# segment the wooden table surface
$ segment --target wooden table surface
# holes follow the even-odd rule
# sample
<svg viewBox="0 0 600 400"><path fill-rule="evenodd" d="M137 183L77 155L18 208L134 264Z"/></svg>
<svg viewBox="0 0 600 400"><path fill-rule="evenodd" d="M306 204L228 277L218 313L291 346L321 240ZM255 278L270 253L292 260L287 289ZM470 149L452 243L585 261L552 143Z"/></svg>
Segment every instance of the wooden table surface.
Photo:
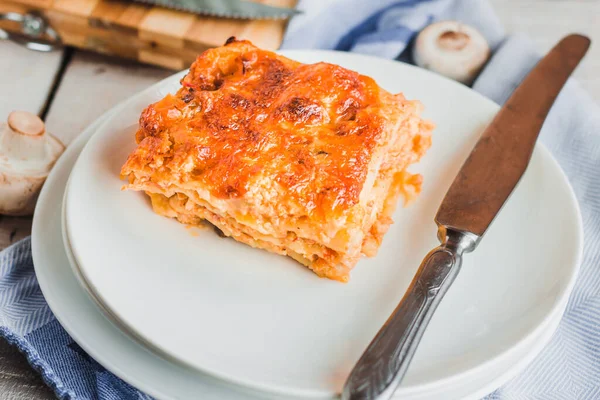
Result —
<svg viewBox="0 0 600 400"><path fill-rule="evenodd" d="M0 118L5 119L10 111L16 109L27 110L44 116L48 130L68 144L91 122L118 102L172 73L166 70L79 51L69 50L50 53L36 53L7 42L0 41ZM600 0L491 0L508 32L524 32L529 34L541 51L546 51L563 35L573 32L585 33L593 39L600 40ZM20 353L0 339L0 399L49 399L55 397L28 364ZM600 101L600 47L596 44L575 74L596 100ZM30 234L31 218L0 217L0 249Z"/></svg>

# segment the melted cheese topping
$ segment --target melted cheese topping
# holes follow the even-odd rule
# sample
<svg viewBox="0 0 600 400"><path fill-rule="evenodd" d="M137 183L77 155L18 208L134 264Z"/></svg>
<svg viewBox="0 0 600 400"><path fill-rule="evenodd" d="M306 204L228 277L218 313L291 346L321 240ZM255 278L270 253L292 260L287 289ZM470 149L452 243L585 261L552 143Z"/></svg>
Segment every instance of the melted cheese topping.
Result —
<svg viewBox="0 0 600 400"><path fill-rule="evenodd" d="M263 238L252 243L267 243L264 234L280 241L292 232L306 243L317 243L337 255L327 263L331 269L342 263L348 272L362 253L374 254L391 220L389 198L395 204L399 193L419 192L421 178L404 172L409 165L419 160L429 147L432 125L419 117L421 106L419 102L406 100L401 94L392 95L382 89L370 78L338 66L325 63L303 64L255 47L250 42L231 39L224 46L201 53L186 75L178 92L148 106L142 113L136 137L138 145L122 168L122 175L129 178L130 188L171 198L179 193L204 208L196 208L200 218L228 218L236 223L236 238L260 234ZM180 206L173 217L190 220L195 211L183 212ZM311 260L311 254L295 251L298 256ZM280 243L278 252L287 252L285 244Z"/></svg>

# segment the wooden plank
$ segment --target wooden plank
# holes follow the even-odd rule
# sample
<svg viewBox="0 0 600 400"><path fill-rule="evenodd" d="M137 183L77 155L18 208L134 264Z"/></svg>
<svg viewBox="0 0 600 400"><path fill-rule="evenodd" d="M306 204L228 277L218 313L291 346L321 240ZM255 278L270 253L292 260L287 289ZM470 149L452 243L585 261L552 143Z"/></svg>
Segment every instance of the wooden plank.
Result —
<svg viewBox="0 0 600 400"><path fill-rule="evenodd" d="M200 52L208 48L198 46L194 49L187 47L177 48L159 43L140 39L137 35L129 37L127 41L123 41L121 33L113 29L107 29L103 26L91 25L80 25L78 17L67 16L63 14L56 17L62 20L60 35L71 43L77 43L78 47L101 53L115 55L126 58L131 58L173 69L179 70L190 64ZM141 52L159 57L164 57L164 61L143 59ZM48 12L51 22L54 20L53 13Z"/></svg>
<svg viewBox="0 0 600 400"><path fill-rule="evenodd" d="M30 217L12 217L0 215L0 250L3 249L25 237L30 235L32 218Z"/></svg>
<svg viewBox="0 0 600 400"><path fill-rule="evenodd" d="M60 67L63 52L59 51L48 53L35 52L13 43L6 41L0 41L0 93L0 121L4 122L12 110L23 110L39 114L44 107ZM4 217L0 216L0 249L1 249L30 234L31 218L24 218Z"/></svg>
<svg viewBox="0 0 600 400"><path fill-rule="evenodd" d="M172 73L168 71L86 53L76 53L56 94L46 120L47 130L54 133L67 143L103 112L125 98ZM60 60L60 53L54 64L47 54L36 53L19 48L10 43L0 42L0 55L10 54L10 57L0 57L0 70L4 72L0 77L0 90L10 95L0 96L1 102L13 98L23 104L21 108L36 112L42 107L48 90L51 85L53 74L42 75L40 71L50 72L54 66L57 70ZM55 396L44 384L38 374L31 369L22 355L14 348L0 339L0 399L51 399ZM0 249L29 234L31 223L31 218L0 217ZM6 112L2 112L4 119L16 101L6 102ZM25 77L20 76L20 71L25 71ZM48 78L46 83L43 76Z"/></svg>
<svg viewBox="0 0 600 400"><path fill-rule="evenodd" d="M139 25L143 19L150 7L148 6L137 4L129 5L122 15L120 15L117 21L121 25L137 30Z"/></svg>
<svg viewBox="0 0 600 400"><path fill-rule="evenodd" d="M180 58L176 58L170 55L162 54L157 52L142 50L138 51L138 58L141 62L156 65L162 66L169 69L176 70L180 70L185 68L185 64L184 60Z"/></svg>
<svg viewBox="0 0 600 400"><path fill-rule="evenodd" d="M250 24L243 26L238 38L241 39L250 39L257 46L265 49L274 50L278 49L281 43L281 39L284 33L286 25L281 25L276 27L270 24L268 20L258 20Z"/></svg>
<svg viewBox="0 0 600 400"><path fill-rule="evenodd" d="M54 134L67 145L92 122L106 111L128 97L173 73L167 70L85 52L76 52L67 70L48 113L46 120L47 129Z"/></svg>
<svg viewBox="0 0 600 400"><path fill-rule="evenodd" d="M46 119L47 130L68 143L91 122L105 111L132 94L173 73L160 69L86 53L75 53L55 97ZM0 102L12 98L24 104L21 108L36 112L40 109L45 99L45 94L50 87L53 74L47 75L48 82L44 82L39 71L51 71L54 64L41 53L36 53L18 48L16 53L12 51L16 45L0 41L0 55L10 54L10 57L0 57L0 71L4 72L0 77L0 90L11 95L0 96ZM31 369L22 355L15 349L0 339L0 398L24 400L35 399L51 399L55 396L44 384L38 374ZM31 218L0 217L0 249L29 234L31 223ZM13 100L6 104L6 115L12 108ZM26 77L20 77L20 70L26 71ZM37 72L36 79L31 78L32 72ZM54 66L58 68L60 56Z"/></svg>
<svg viewBox="0 0 600 400"><path fill-rule="evenodd" d="M508 33L520 32L528 34L542 52L546 52L564 36L575 32L588 35L593 41L600 39L600 1L574 0L554 0L550 2L546 0L492 0L492 4L505 27ZM597 43L593 43L586 57L574 75L596 100L600 101L600 47Z"/></svg>
<svg viewBox="0 0 600 400"><path fill-rule="evenodd" d="M45 385L37 373L30 367L25 358L16 348L11 346L1 338L0 341L0 398L14 400L29 400L33 399L40 400L48 400L56 398L51 390Z"/></svg>
<svg viewBox="0 0 600 400"><path fill-rule="evenodd" d="M53 7L54 10L62 11L66 13L72 14L84 17L87 17L91 15L99 0L55 0Z"/></svg>
<svg viewBox="0 0 600 400"><path fill-rule="evenodd" d="M186 33L190 28L196 19L195 15L164 9L154 8L149 11L141 22L139 28L139 35L142 39L159 43L177 48L182 48L185 43L184 37Z"/></svg>
<svg viewBox="0 0 600 400"><path fill-rule="evenodd" d="M119 20L120 17L127 11L128 5L124 2L103 1L97 4L97 5L91 13L91 17L99 20L111 25Z"/></svg>
<svg viewBox="0 0 600 400"><path fill-rule="evenodd" d="M51 7L53 3L54 0L19 0L19 4L20 3L32 6L37 8L41 8L46 9Z"/></svg>
<svg viewBox="0 0 600 400"><path fill-rule="evenodd" d="M36 114L40 112L44 105L61 62L62 51L47 53L34 52L16 44L6 41L0 41L0 94L0 121L5 121L9 113L14 110L25 110Z"/></svg>
<svg viewBox="0 0 600 400"><path fill-rule="evenodd" d="M226 40L231 36L242 38L242 28L235 20L227 19L223 19L212 17L204 17L206 18L197 19L190 27L186 35L186 47L197 48L206 48L206 46L214 47L223 45Z"/></svg>
<svg viewBox="0 0 600 400"><path fill-rule="evenodd" d="M55 79L56 74L59 69L63 52L41 53L32 51L8 41L0 41L0 106L0 120L5 121L9 113L14 110L25 110L38 114L43 109ZM16 348L9 345L2 339L0 343L0 398L17 400L34 399L52 399L56 396L44 383L38 373L32 370L24 357ZM31 218L0 216L0 250L30 234L31 226ZM1 11L22 11L6 4L0 4Z"/></svg>
<svg viewBox="0 0 600 400"><path fill-rule="evenodd" d="M279 47L287 24L286 20L249 20L205 17L159 7L155 7L112 0L2 0L2 4L6 4L26 10L41 12L68 45L103 53L117 55L178 70L187 63L190 57L177 55L181 52L199 52L209 47L220 46L229 36L236 36L253 41L257 46L274 50ZM291 7L295 5L296 0L255 0L263 3ZM163 50L156 50L159 45Z"/></svg>
<svg viewBox="0 0 600 400"><path fill-rule="evenodd" d="M281 42L282 37L287 25L287 21L278 21L278 24L268 20L257 20L242 24L239 20L223 18L205 17L197 17L185 35L186 45L192 48L196 45L213 47L222 45L226 39L232 36L236 36L240 39L247 39L252 40L254 44L260 47L268 49L277 49ZM258 2L283 7L294 7L298 0L263 0Z"/></svg>

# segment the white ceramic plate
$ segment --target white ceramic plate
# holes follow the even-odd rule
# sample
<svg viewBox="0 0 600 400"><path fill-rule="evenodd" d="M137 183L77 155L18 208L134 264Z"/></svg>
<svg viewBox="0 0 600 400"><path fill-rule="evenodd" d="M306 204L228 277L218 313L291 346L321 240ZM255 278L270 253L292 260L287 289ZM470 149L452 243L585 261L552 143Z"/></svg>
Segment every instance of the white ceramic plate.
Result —
<svg viewBox="0 0 600 400"><path fill-rule="evenodd" d="M158 399L180 399L197 398L200 393L203 400L250 400L258 398L240 391L233 387L226 387L203 374L165 360L148 351L130 338L104 318L79 283L69 267L70 260L64 250L69 245L61 240L61 203L68 175L79 152L99 124L95 123L72 144L54 168L40 196L35 214L32 233L32 247L36 274L44 295L54 314L74 340L102 365L126 381ZM559 322L565 302L540 330L540 334L532 336L501 357L479 369L480 374L430 392L418 392L402 386L396 394L405 400L433 400L443 398L447 400L476 400L489 393L514 376L526 366L547 343ZM78 266L72 264L76 271Z"/></svg>
<svg viewBox="0 0 600 400"><path fill-rule="evenodd" d="M487 368L479 368L478 373L471 376L464 376L452 385L440 385L432 390L421 390L421 388L401 387L396 391L395 396L404 400L451 399L479 399L499 387L524 369L545 346L558 326L566 305L565 300L548 321L540 326L539 333L528 339L523 341L493 363L488 363ZM68 236L64 227L64 202L63 205L62 237L69 263L81 286L86 290L88 295L96 304L105 316L123 332L131 334L112 314L93 293L82 275L79 267L72 253ZM262 394L246 391L253 398ZM222 389L222 396L227 395L227 389ZM204 380L202 373L198 371L199 379ZM229 388L235 395L235 387ZM139 341L139 338L132 337L133 340ZM209 386L214 386L218 384L214 382Z"/></svg>
<svg viewBox="0 0 600 400"><path fill-rule="evenodd" d="M403 91L408 98L418 98L426 105L426 117L437 123L433 147L416 169L425 175L424 191L414 207L399 210L377 257L359 262L348 285L316 278L312 273L288 259L222 239L208 230L191 232L176 222L153 214L144 194L120 191L119 169L134 146L133 134L140 112L146 105L177 89L180 76L169 78L151 90L136 95L113 113L86 145L72 173L66 199L66 222L72 249L83 276L98 299L131 332L167 356L226 380L271 393L309 397L330 397L338 394L350 369L401 298L423 256L436 244L433 216L448 187L476 139L498 109L495 104L463 86L420 69L391 61L343 53L310 51L287 53L302 62L326 60L374 77L380 85L393 92ZM581 255L581 223L577 204L565 176L544 147L538 145L523 181L475 253L467 255L462 272L431 322L405 380L405 388L424 392L467 378L538 331L569 294Z"/></svg>

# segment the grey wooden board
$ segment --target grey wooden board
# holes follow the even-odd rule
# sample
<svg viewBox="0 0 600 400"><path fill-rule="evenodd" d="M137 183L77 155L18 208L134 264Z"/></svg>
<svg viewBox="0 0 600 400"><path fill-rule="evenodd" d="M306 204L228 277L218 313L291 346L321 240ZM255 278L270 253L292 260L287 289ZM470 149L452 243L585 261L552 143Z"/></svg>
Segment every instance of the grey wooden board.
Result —
<svg viewBox="0 0 600 400"><path fill-rule="evenodd" d="M68 144L92 122L112 106L174 72L85 52L76 52L67 68L51 105L45 122L47 130ZM45 399L54 398L54 394L43 382L37 373L30 368L25 359L15 348L0 339L0 399ZM0 217L0 249L30 234L31 218ZM28 110L36 112L43 102L41 95L35 98ZM20 81L20 87L30 89L33 83L24 78L13 78ZM21 57L23 52L18 49L13 53L15 45L9 44L11 57ZM55 64L37 61L39 66L52 68ZM7 50L0 46L0 60ZM30 53L37 57L41 54L27 51L26 55L30 57ZM49 88L53 78L48 76L48 85L44 86ZM7 103L7 113L11 110L11 103ZM11 85L16 93L17 85ZM0 85L4 82L1 78Z"/></svg>
<svg viewBox="0 0 600 400"><path fill-rule="evenodd" d="M23 110L38 114L44 106L60 65L63 51L55 51L48 53L33 52L23 47L7 41L0 41L0 121L5 121L9 113L14 110ZM4 248L11 243L29 234L31 218L16 218L2 217L0 221L0 248Z"/></svg>
<svg viewBox="0 0 600 400"><path fill-rule="evenodd" d="M14 110L23 110L38 114L44 105L61 61L62 51L55 51L47 53L34 52L23 47L7 41L0 41L0 120L5 121L8 114Z"/></svg>
<svg viewBox="0 0 600 400"><path fill-rule="evenodd" d="M70 143L85 127L104 112L123 99L172 73L168 71L82 52L76 52L68 68L46 119L48 130L56 135L66 143ZM585 33L600 42L600 1L594 0L491 0L508 32L524 32L531 36L541 52L546 51L564 34L572 32ZM51 78L44 80L58 63L60 54L54 61L40 54L18 49L14 45L0 42L0 88L4 95L8 86L14 95L13 99L0 95L0 118L4 118L9 111L18 107L35 112L45 101L31 94L32 88L40 89L42 93L51 86ZM46 399L54 396L18 352L0 340L0 399ZM600 67L600 46L596 44L582 65L576 72L576 76L596 99L600 100L600 76L596 72ZM28 234L30 227L30 219L4 217L0 222L0 249L5 247L11 242ZM28 68L14 68L15 62ZM5 62L7 55L14 61ZM11 241L11 234L15 232Z"/></svg>
<svg viewBox="0 0 600 400"><path fill-rule="evenodd" d="M10 42L0 41L0 120L5 121L9 113L14 110L23 110L38 114L44 106L60 65L63 52L59 51L48 53L33 52ZM30 367L25 358L13 347L3 340L0 340L0 399L22 400L54 398L53 392L45 385L38 374ZM31 218L20 218L0 216L0 250L30 234Z"/></svg>
<svg viewBox="0 0 600 400"><path fill-rule="evenodd" d="M30 367L25 358L6 342L3 339L0 343L0 399L28 400L35 399L50 399L54 398L54 394L42 381L38 374Z"/></svg>
<svg viewBox="0 0 600 400"><path fill-rule="evenodd" d="M49 110L46 120L46 128L67 145L95 120L108 110L126 98L162 79L173 74L174 72L133 62L86 52L77 52L68 67Z"/></svg>
<svg viewBox="0 0 600 400"><path fill-rule="evenodd" d="M574 77L586 88L596 101L600 102L600 40L600 1L596 0L491 0L499 17L506 28L507 32L521 32L529 35L541 52L546 52L564 36L570 33L580 33L589 36L592 40L592 45L588 54L582 63L575 72Z"/></svg>

